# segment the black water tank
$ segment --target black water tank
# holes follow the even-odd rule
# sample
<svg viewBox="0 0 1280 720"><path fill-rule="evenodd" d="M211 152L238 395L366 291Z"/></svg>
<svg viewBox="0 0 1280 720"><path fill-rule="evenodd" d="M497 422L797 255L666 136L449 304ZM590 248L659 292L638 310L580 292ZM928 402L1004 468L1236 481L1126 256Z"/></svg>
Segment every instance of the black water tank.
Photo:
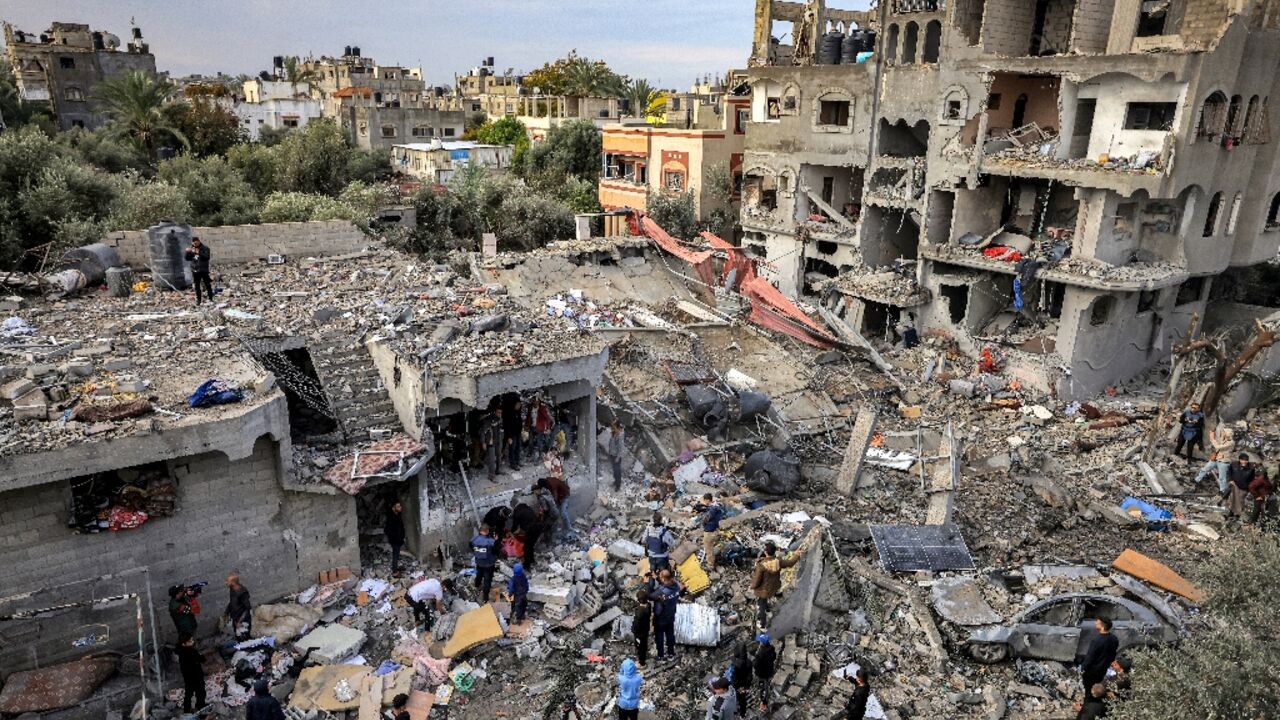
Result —
<svg viewBox="0 0 1280 720"><path fill-rule="evenodd" d="M493 67L495 62L495 58L492 56L490 56L486 58L487 62L486 63L489 67Z"/></svg>
<svg viewBox="0 0 1280 720"><path fill-rule="evenodd" d="M841 49L841 64L854 64L859 50L861 40L857 35L862 31L854 31L845 36L842 42Z"/></svg>
<svg viewBox="0 0 1280 720"><path fill-rule="evenodd" d="M284 56L273 56L273 67L278 68L284 68Z"/></svg>
<svg viewBox="0 0 1280 720"><path fill-rule="evenodd" d="M351 46L344 46L344 56L351 56L352 52L350 51L352 50Z"/></svg>
<svg viewBox="0 0 1280 720"><path fill-rule="evenodd" d="M135 39L142 39L142 30L138 27L132 27L132 37Z"/></svg>
<svg viewBox="0 0 1280 720"><path fill-rule="evenodd" d="M183 252L190 244L192 231L190 226L166 220L147 229L148 241L148 256L149 264L155 280L154 285L160 289L184 289L191 285L191 270Z"/></svg>
<svg viewBox="0 0 1280 720"><path fill-rule="evenodd" d="M352 46L352 55L358 57L361 55L360 47L356 46Z"/></svg>
<svg viewBox="0 0 1280 720"><path fill-rule="evenodd" d="M865 32L865 39L861 47L861 52L874 52L877 36L877 31L873 29L867 29Z"/></svg>
<svg viewBox="0 0 1280 720"><path fill-rule="evenodd" d="M835 65L840 63L841 47L844 37L842 34L834 32L824 34L820 39L817 54L817 64L824 65Z"/></svg>
<svg viewBox="0 0 1280 720"><path fill-rule="evenodd" d="M105 50L105 46L103 34L96 31L92 33L92 44L94 50Z"/></svg>

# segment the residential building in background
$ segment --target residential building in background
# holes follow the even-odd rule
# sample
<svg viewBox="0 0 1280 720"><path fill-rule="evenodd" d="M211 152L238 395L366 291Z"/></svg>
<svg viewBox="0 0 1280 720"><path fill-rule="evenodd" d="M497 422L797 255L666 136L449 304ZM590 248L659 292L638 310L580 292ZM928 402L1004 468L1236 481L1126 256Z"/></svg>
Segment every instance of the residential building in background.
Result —
<svg viewBox="0 0 1280 720"><path fill-rule="evenodd" d="M510 166L514 150L510 145L489 145L468 141L446 141L436 138L431 141L393 145L391 163L393 169L429 183L445 184L457 170L470 165L476 165L497 171L505 170Z"/></svg>
<svg viewBox="0 0 1280 720"><path fill-rule="evenodd" d="M250 139L256 141L262 128L281 129L304 128L308 122L321 116L320 101L312 97L310 83L291 83L281 80L265 80L260 78L244 81L242 88L243 99L235 104L234 109Z"/></svg>
<svg viewBox="0 0 1280 720"><path fill-rule="evenodd" d="M792 295L820 294L856 328L869 335L889 333L912 312L922 329L946 335L972 353L995 342L1011 370L1029 382L1071 398L1087 397L1154 364L1185 336L1191 315L1202 314L1216 280L1226 271L1274 258L1280 245L1280 178L1269 98L1280 90L1280 3L1275 0L1142 2L1128 0L974 1L893 0L867 12L758 0L750 76L753 93L747 137L742 215L746 243L770 259L776 286Z"/></svg>
<svg viewBox="0 0 1280 720"><path fill-rule="evenodd" d="M521 98L527 93L523 85L524 76L515 74L513 69L509 68L500 76L494 72L494 57L487 57L479 67L472 68L464 75L455 75L455 94L461 101L463 108L468 114L482 112L491 117L500 117L508 115L516 115L522 112Z"/></svg>
<svg viewBox="0 0 1280 720"><path fill-rule="evenodd" d="M69 129L73 127L96 128L102 121L95 98L95 90L102 81L121 72L138 70L154 75L156 71L155 60L138 27L132 28L132 36L123 48L119 37L108 32L92 31L87 24L53 22L45 33L33 34L4 23L6 54L15 74L18 90L25 102L46 103L60 129Z"/></svg>
<svg viewBox="0 0 1280 720"><path fill-rule="evenodd" d="M643 118L631 118L602 128L602 172L598 192L599 201L605 210L630 209L645 211L649 192L693 192L699 219L718 206L724 196L709 185L717 179L732 183L735 191L740 188L746 125L740 113L749 108L750 97L726 92L718 85L719 91L711 93L709 84L675 96L678 102L668 97L665 122L650 122Z"/></svg>

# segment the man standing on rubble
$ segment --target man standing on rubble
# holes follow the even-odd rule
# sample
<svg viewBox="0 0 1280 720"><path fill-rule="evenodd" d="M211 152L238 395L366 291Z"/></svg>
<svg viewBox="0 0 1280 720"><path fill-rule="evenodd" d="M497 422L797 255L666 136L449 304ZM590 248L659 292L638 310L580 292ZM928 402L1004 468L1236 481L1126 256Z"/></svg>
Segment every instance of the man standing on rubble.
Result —
<svg viewBox="0 0 1280 720"><path fill-rule="evenodd" d="M846 720L864 720L870 696L869 675L865 668L859 667L854 676L855 690L846 705Z"/></svg>
<svg viewBox="0 0 1280 720"><path fill-rule="evenodd" d="M1209 432L1209 439L1212 450L1211 456L1197 474L1194 480L1195 484L1199 485L1207 474L1213 470L1217 478L1220 494L1225 496L1228 490L1228 478L1231 454L1234 450L1234 433L1230 424L1220 421L1215 430Z"/></svg>
<svg viewBox="0 0 1280 720"><path fill-rule="evenodd" d="M1203 451L1203 435L1205 423L1205 417L1198 403L1191 403L1187 409L1183 411L1179 418L1180 428L1175 447L1175 455L1180 454L1185 444L1187 451L1187 458L1188 464L1194 460L1193 451L1198 444Z"/></svg>
<svg viewBox="0 0 1280 720"><path fill-rule="evenodd" d="M710 570L714 570L716 566L714 539L720 528L720 523L724 513L722 505L709 493L705 493L702 497L702 502L694 505L694 509L701 513L702 542L706 566Z"/></svg>
<svg viewBox="0 0 1280 720"><path fill-rule="evenodd" d="M1087 698L1093 686L1103 682L1106 677L1107 670L1115 660L1119 649L1119 641L1111 632L1113 624L1110 618L1099 618L1094 621L1098 635L1093 640L1081 664L1082 678L1082 684Z"/></svg>
<svg viewBox="0 0 1280 720"><path fill-rule="evenodd" d="M736 695L730 692L730 682L722 677L717 677L712 684L713 695L708 699L705 720L735 720L737 713Z"/></svg>
<svg viewBox="0 0 1280 720"><path fill-rule="evenodd" d="M760 644L760 649L756 652L753 662L753 668L759 690L760 701L759 706L760 713L764 714L768 712L771 698L772 679L776 672L776 650L771 644L770 634L762 633L755 638Z"/></svg>
<svg viewBox="0 0 1280 720"><path fill-rule="evenodd" d="M193 237L190 245L184 252L185 258L191 265L195 295L197 305L201 305L201 283L205 288L209 301L213 303L213 291L210 276L210 260L211 252L208 246L203 245L199 237Z"/></svg>
<svg viewBox="0 0 1280 720"><path fill-rule="evenodd" d="M495 408L490 416L486 417L481 428L481 442L484 452L484 461L488 479L491 483L495 481L500 464L500 450L503 446L502 413L501 408Z"/></svg>
<svg viewBox="0 0 1280 720"><path fill-rule="evenodd" d="M670 530L666 527L662 515L656 511L653 515L651 524L647 527L642 539L646 554L649 560L651 571L655 572L669 567L669 551L676 541Z"/></svg>
<svg viewBox="0 0 1280 720"><path fill-rule="evenodd" d="M491 535L490 528L486 525L481 525L478 535L474 536L471 541L471 545L476 572L476 587L480 588L480 604L485 604L489 602L493 578L497 561L495 543Z"/></svg>
<svg viewBox="0 0 1280 720"><path fill-rule="evenodd" d="M234 571L227 576L225 583L229 591L229 600L224 613L224 620L230 622L233 635L237 641L243 641L249 639L251 631L252 616L249 590L241 584L238 572Z"/></svg>
<svg viewBox="0 0 1280 720"><path fill-rule="evenodd" d="M183 712L189 714L201 710L206 704L206 697L205 676L203 668L203 659L200 652L195 646L195 639L190 635L184 634L179 637L176 653L183 682L184 689Z"/></svg>
<svg viewBox="0 0 1280 720"><path fill-rule="evenodd" d="M535 397L532 401L528 411L528 415L525 424L531 436L531 445L535 455L539 455L545 452L550 446L550 431L553 424L549 410L542 402L540 398Z"/></svg>
<svg viewBox="0 0 1280 720"><path fill-rule="evenodd" d="M518 397L514 400L512 411L504 417L503 431L507 454L507 459L510 469L517 470L521 469L523 448L522 427L522 402Z"/></svg>
<svg viewBox="0 0 1280 720"><path fill-rule="evenodd" d="M511 526L513 534L521 538L523 545L523 565L527 572L534 569L535 548L541 534L541 522L535 509L513 497L512 502Z"/></svg>
<svg viewBox="0 0 1280 720"><path fill-rule="evenodd" d="M400 577L400 557L402 548L405 543L405 528L401 514L403 505L398 501L394 501L388 509L387 515L384 524L384 532L391 549L391 574L396 577Z"/></svg>
<svg viewBox="0 0 1280 720"><path fill-rule="evenodd" d="M678 581L676 581L670 568L663 568L658 575L655 583L651 573L649 598L653 603L654 628L658 662L676 660L674 628L679 597L684 589Z"/></svg>
<svg viewBox="0 0 1280 720"><path fill-rule="evenodd" d="M781 558L778 557L778 549L774 541L770 540L765 543L762 555L758 557L754 568L751 583L751 589L757 600L757 622L763 630L765 619L770 609L770 601L781 591L781 569L793 567L798 561L800 556L798 552Z"/></svg>
<svg viewBox="0 0 1280 720"><path fill-rule="evenodd" d="M1260 519L1269 518L1270 513L1263 513L1273 491L1273 485L1264 468L1260 464L1255 467L1254 477L1247 490L1252 500L1252 510L1248 523L1257 525Z"/></svg>
<svg viewBox="0 0 1280 720"><path fill-rule="evenodd" d="M651 582L647 582L636 592L637 607L633 615L631 628L634 639L639 667L643 667L647 664L649 642L652 625L652 608L649 596ZM649 579L653 578L653 573L649 573Z"/></svg>
<svg viewBox="0 0 1280 720"><path fill-rule="evenodd" d="M620 491L622 482L622 465L625 452L624 431L620 421L615 418L610 425L610 436L607 444L606 451L610 461L615 491Z"/></svg>

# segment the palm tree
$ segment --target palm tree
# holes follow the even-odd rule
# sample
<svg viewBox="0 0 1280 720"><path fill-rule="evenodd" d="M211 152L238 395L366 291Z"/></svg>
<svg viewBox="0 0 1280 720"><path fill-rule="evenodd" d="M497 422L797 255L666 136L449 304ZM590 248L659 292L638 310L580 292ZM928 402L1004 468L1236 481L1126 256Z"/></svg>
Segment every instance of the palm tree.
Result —
<svg viewBox="0 0 1280 720"><path fill-rule="evenodd" d="M575 59L566 70L566 94L582 97L621 97L624 91L622 79L602 63L597 63L579 59Z"/></svg>
<svg viewBox="0 0 1280 720"><path fill-rule="evenodd" d="M638 79L628 82L624 92L624 97L628 100L631 116L646 119L660 117L665 109L665 94L653 87L644 79Z"/></svg>
<svg viewBox="0 0 1280 720"><path fill-rule="evenodd" d="M310 84L319 80L319 76L315 69L311 68L304 68L301 64L300 59L296 56L293 56L284 58L284 80L290 83L294 96L298 96L297 85L305 83Z"/></svg>
<svg viewBox="0 0 1280 720"><path fill-rule="evenodd" d="M151 162L155 162L157 142L164 135L172 136L185 146L191 145L185 136L172 122L170 114L165 111L178 102L176 86L166 81L157 80L153 75L137 70L130 70L115 75L100 83L96 91L99 107L115 124L120 135L132 137L143 148Z"/></svg>

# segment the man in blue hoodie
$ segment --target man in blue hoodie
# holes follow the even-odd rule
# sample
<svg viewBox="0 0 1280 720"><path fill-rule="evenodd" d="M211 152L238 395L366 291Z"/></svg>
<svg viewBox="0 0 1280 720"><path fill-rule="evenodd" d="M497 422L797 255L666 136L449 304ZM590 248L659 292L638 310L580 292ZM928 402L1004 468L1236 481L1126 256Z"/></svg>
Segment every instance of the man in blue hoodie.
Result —
<svg viewBox="0 0 1280 720"><path fill-rule="evenodd" d="M511 603L512 613L512 619L515 624L523 623L526 615L527 607L527 597L529 590L529 582L520 563L514 563L512 570L512 577L508 583L507 594Z"/></svg>
<svg viewBox="0 0 1280 720"><path fill-rule="evenodd" d="M479 534L472 538L471 545L476 572L476 584L481 593L479 602L484 605L490 601L490 595L497 559L496 544L491 535L491 531L488 525L481 525Z"/></svg>
<svg viewBox="0 0 1280 720"><path fill-rule="evenodd" d="M640 691L643 679L634 660L627 658L622 662L618 676L618 696L616 702L619 720L637 720L640 697Z"/></svg>
<svg viewBox="0 0 1280 720"><path fill-rule="evenodd" d="M714 570L716 566L714 539L720 528L720 524L724 514L723 506L715 500L709 492L702 496L702 503L695 504L694 509L702 514L701 520L702 538L702 543L704 551L704 562L707 569Z"/></svg>
<svg viewBox="0 0 1280 720"><path fill-rule="evenodd" d="M683 591L683 587L676 581L670 568L662 568L656 583L651 588L649 596L653 603L653 620L658 661L676 661L674 627L679 596Z"/></svg>

